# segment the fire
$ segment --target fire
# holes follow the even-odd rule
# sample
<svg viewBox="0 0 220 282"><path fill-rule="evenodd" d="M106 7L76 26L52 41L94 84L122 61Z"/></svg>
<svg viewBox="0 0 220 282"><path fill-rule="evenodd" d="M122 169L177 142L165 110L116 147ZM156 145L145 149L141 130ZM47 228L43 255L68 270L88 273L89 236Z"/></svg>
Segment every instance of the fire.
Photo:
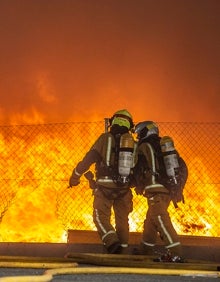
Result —
<svg viewBox="0 0 220 282"><path fill-rule="evenodd" d="M90 123L86 124L69 124L18 126L0 127L0 170L1 174L0 183L0 208L1 213L0 234L0 242L66 242L68 229L96 230L92 218L92 189L89 188L88 181L82 176L80 185L73 188L68 188L68 180L74 166L80 160L99 134L103 131L103 124ZM177 232L183 235L220 236L217 220L220 218L219 203L219 194L217 185L212 179L202 160L198 157L188 160L190 174L185 190L185 204L181 203L176 211L171 203L169 210ZM130 223L131 231L141 232L147 208L146 199L134 194L134 210L130 216ZM207 195L207 191L211 191L213 196Z"/></svg>
<svg viewBox="0 0 220 282"><path fill-rule="evenodd" d="M17 114L12 114L10 118L10 124L37 124L42 123L44 122L44 118L43 114L38 112L34 107L33 107L28 110L30 111L27 111L21 114L15 113Z"/></svg>

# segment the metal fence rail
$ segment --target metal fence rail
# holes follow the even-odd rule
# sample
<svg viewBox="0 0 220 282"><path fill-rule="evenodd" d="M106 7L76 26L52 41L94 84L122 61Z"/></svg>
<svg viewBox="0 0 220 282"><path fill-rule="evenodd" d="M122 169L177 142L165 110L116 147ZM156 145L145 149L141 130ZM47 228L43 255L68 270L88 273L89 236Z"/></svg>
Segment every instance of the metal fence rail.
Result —
<svg viewBox="0 0 220 282"><path fill-rule="evenodd" d="M67 188L69 179L73 168L84 155L96 139L104 130L104 121L97 122L85 122L57 124L0 126L0 215L1 219L0 228L0 241L9 241L60 242L64 240L65 230L74 229L96 230L92 220L92 203L93 199L92 192L89 188L87 180L83 177L80 185L71 189ZM219 237L220 199L219 155L220 131L219 123L178 123L158 122L161 135L170 135L174 138L176 147L187 163L189 170L189 176L184 192L185 204L180 204L177 210L171 204L169 210L175 227L180 235L190 235ZM134 210L130 216L130 231L141 232L144 218L147 208L146 199L134 194Z"/></svg>

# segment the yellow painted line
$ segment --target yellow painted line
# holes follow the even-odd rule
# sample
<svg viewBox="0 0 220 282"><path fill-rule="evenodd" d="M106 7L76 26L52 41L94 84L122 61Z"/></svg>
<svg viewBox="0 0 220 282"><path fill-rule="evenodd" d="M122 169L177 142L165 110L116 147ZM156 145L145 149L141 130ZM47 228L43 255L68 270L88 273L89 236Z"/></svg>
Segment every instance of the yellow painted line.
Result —
<svg viewBox="0 0 220 282"><path fill-rule="evenodd" d="M33 276L18 276L6 277L0 278L0 281L3 282L45 282L52 281L53 276L51 275L53 274L43 274L45 275Z"/></svg>
<svg viewBox="0 0 220 282"><path fill-rule="evenodd" d="M64 274L81 274L85 273L94 274L94 273L101 274L111 274L109 273L116 274L146 274L167 275L178 275L178 276L182 275L197 276L201 275L206 276L207 274L208 278L210 275L216 277L220 277L220 273L217 271L188 270L178 269L159 269L143 268L111 267L86 267L78 268L80 267L76 268L72 268L52 269L46 270L45 274L59 275Z"/></svg>
<svg viewBox="0 0 220 282"><path fill-rule="evenodd" d="M21 261L23 262L10 261L4 262L0 261L0 268L4 267L11 268L44 268L59 268L66 267L64 268L73 267L77 267L78 265L78 263L70 263L65 262L61 263L47 262L29 262Z"/></svg>

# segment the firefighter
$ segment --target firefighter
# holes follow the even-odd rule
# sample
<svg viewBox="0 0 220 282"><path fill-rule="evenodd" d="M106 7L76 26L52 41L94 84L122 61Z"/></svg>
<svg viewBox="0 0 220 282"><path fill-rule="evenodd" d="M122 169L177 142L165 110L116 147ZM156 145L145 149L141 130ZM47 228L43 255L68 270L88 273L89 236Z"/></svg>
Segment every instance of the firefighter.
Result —
<svg viewBox="0 0 220 282"><path fill-rule="evenodd" d="M94 198L93 205L93 220L99 235L108 253L113 254L125 253L128 249L129 233L129 222L128 218L129 214L133 209L132 192L130 188L132 187L132 168L134 165L134 149L135 143L131 131L134 126L131 114L125 109L116 112L109 120L109 125L107 131L101 134L81 161L75 167L69 180L70 187L80 184L80 178L84 173L88 171L91 165L95 163L95 188L93 191ZM111 222L111 211L113 207L115 222L115 228Z"/></svg>
<svg viewBox="0 0 220 282"><path fill-rule="evenodd" d="M168 212L168 208L171 201L171 196L169 190L157 180L157 171L158 161L155 153L160 150L160 142L161 138L159 135L159 130L157 124L152 121L145 121L137 124L134 131L137 135L138 143L138 147L137 151L138 157L138 161L135 167L134 173L136 180L136 186L135 190L138 195L142 195L147 198L148 208L143 228L142 241L138 249L134 249L134 254L153 255L156 241L158 233L164 243L166 251L165 254L154 260L158 261L183 262L181 244L172 223Z"/></svg>

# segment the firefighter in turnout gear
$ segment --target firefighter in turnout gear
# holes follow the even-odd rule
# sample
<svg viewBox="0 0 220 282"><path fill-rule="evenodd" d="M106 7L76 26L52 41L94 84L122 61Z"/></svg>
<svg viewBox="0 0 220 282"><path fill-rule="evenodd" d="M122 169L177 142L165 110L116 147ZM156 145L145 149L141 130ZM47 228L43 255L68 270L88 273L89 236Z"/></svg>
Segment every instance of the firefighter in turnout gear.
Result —
<svg viewBox="0 0 220 282"><path fill-rule="evenodd" d="M116 112L109 120L109 125L105 133L101 134L81 161L75 167L69 181L70 187L80 184L80 178L84 173L88 171L91 165L95 163L95 181L93 193L94 197L93 206L93 220L96 226L99 235L108 253L114 254L121 253L126 253L129 239L129 222L128 218L129 214L133 209L132 193L131 189L132 185L132 169L134 166L134 158L135 142L131 132L133 126L132 116L127 110L123 109ZM113 207L115 222L115 228L111 222L111 211Z"/></svg>
<svg viewBox="0 0 220 282"><path fill-rule="evenodd" d="M138 249L134 249L134 254L153 255L158 233L165 245L166 253L157 260L154 261L166 261L181 262L183 261L182 256L181 244L172 223L168 212L168 208L171 201L171 196L168 188L158 180L157 173L158 162L156 152L160 150L161 146L160 142L161 138L159 135L159 130L157 124L152 121L145 121L137 124L134 131L137 135L138 143L137 153L138 157L138 161L135 167L134 173L136 181L136 187L135 189L137 194L142 195L147 198L148 208L143 228L142 241Z"/></svg>

